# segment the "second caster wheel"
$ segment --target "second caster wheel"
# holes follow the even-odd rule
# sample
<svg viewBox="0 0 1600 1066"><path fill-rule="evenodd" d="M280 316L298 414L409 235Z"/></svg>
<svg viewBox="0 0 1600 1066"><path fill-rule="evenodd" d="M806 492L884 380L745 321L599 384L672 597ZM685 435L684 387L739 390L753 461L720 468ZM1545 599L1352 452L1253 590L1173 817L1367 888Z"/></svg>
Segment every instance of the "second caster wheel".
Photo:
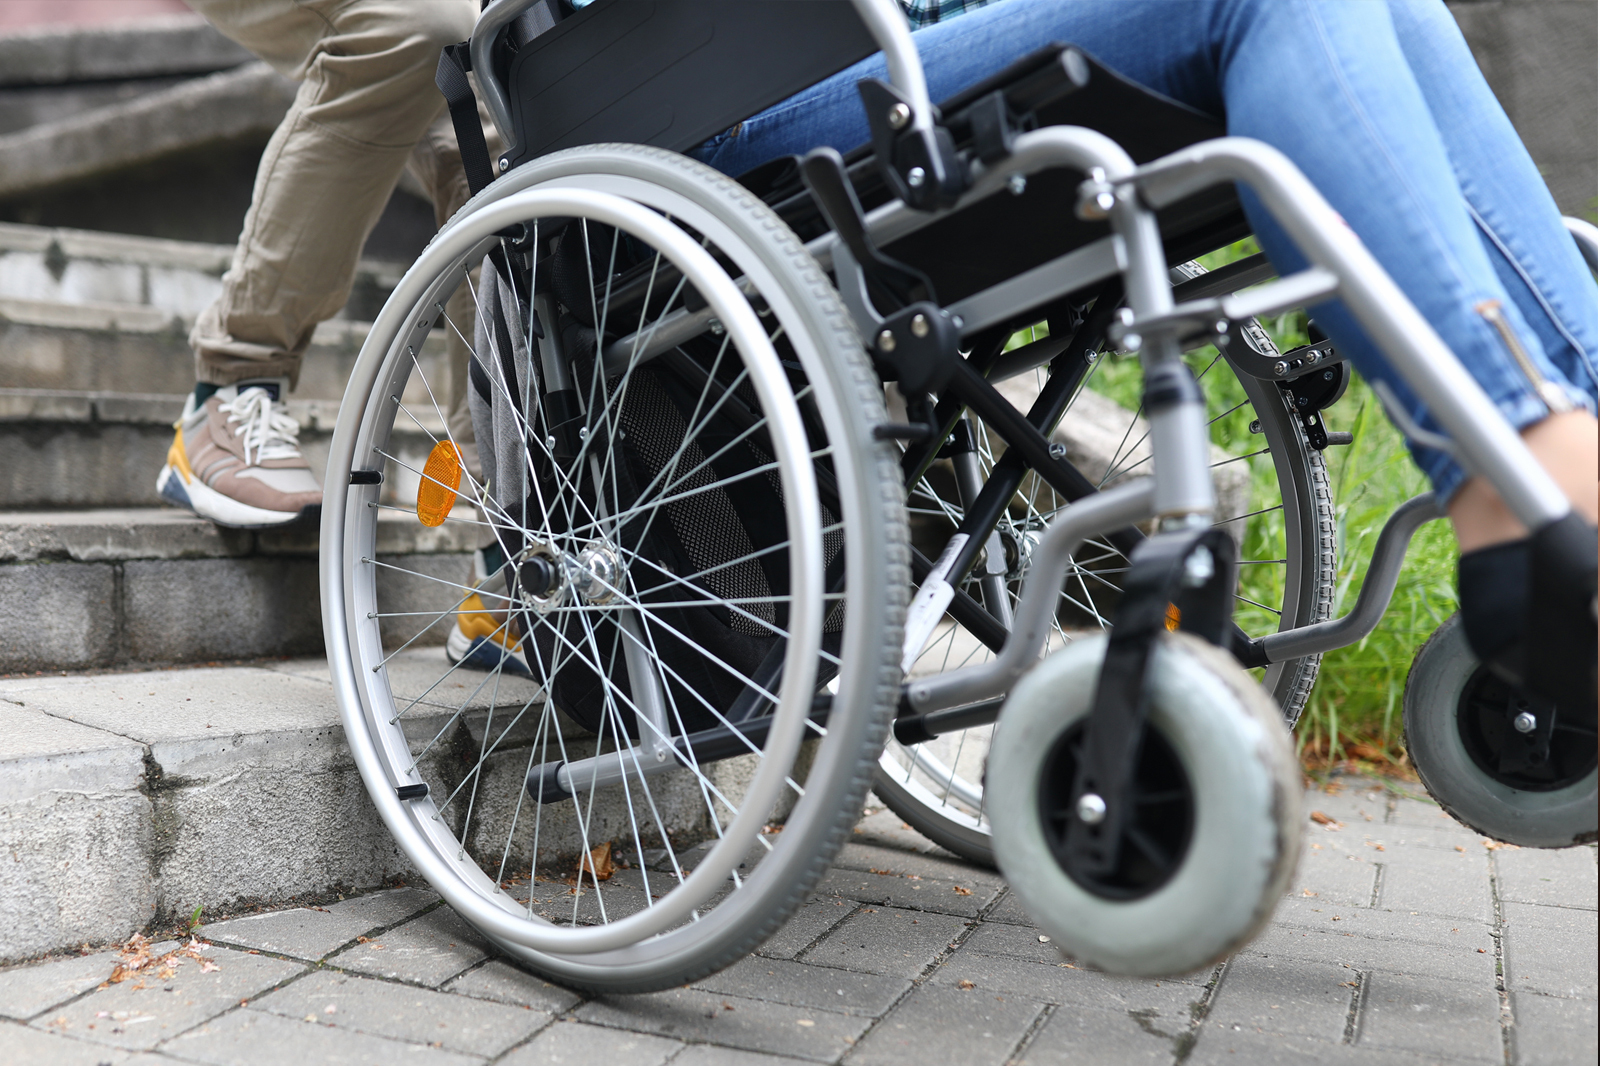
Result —
<svg viewBox="0 0 1600 1066"><path fill-rule="evenodd" d="M1032 917L1066 954L1112 973L1153 977L1191 972L1235 951L1262 929L1290 881L1300 849L1300 778L1278 708L1227 654L1187 634L1162 634L1150 664L1150 712L1130 790L1133 809L1122 834L1118 867L1107 877L1079 878L1063 862L1073 780L1107 639L1086 637L1049 657L1019 683L998 719L989 761L986 792L998 865Z"/></svg>
<svg viewBox="0 0 1600 1066"><path fill-rule="evenodd" d="M1406 749L1425 787L1449 814L1476 832L1521 846L1554 848L1595 841L1597 832L1597 722L1533 703L1478 663L1469 646L1458 616L1451 617L1423 646L1412 666L1403 696Z"/></svg>

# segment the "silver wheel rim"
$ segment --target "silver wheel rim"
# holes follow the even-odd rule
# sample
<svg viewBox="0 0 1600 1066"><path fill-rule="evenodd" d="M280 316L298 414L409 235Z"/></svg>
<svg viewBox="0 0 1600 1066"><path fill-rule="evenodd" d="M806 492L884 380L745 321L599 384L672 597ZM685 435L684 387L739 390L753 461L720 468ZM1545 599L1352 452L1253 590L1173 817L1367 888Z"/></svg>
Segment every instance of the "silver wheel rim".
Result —
<svg viewBox="0 0 1600 1066"><path fill-rule="evenodd" d="M381 707L389 697L383 672L364 671L356 662L335 663L336 684L341 685L341 705L357 760L387 823L410 855L456 908L495 937L538 951L589 955L628 948L688 917L721 887L745 850L759 840L765 812L783 788L785 772L799 744L811 698L823 620L821 522L804 428L766 333L734 285L701 248L662 216L617 196L590 188L561 188L560 182L491 202L442 234L404 281L384 316L427 305L452 278L463 275L495 230L530 217L579 214L645 237L694 281L752 371L749 378L771 423L788 522L790 575L789 655L762 767L740 810L711 852L658 903L629 918L590 928L556 927L532 919L470 860L451 859L460 842L427 821L431 800L406 806L394 796L389 768L410 757L402 738L389 731L388 741L401 747L381 754L370 733L385 737ZM355 576L331 582L325 573L324 589L330 649L343 644L357 649L357 658L382 663L382 642L361 628L358 607L376 600ZM368 394L386 371L395 373L417 328L380 317L372 336L394 336L388 352L363 353ZM324 519L325 552L331 538L353 558L362 557L351 542L362 524L346 522L354 495L330 477L330 505ZM373 416L370 412L359 432L336 434L331 469L342 469L374 449ZM365 720L351 721L350 709L358 707ZM349 395L358 396L359 368Z"/></svg>

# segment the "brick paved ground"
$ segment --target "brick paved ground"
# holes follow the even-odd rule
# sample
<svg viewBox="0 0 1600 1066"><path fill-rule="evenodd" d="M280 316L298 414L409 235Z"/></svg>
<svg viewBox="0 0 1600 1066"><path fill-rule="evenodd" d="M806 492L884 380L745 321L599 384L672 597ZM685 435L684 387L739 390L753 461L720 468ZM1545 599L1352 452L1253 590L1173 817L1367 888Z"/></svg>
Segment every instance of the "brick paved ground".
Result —
<svg viewBox="0 0 1600 1066"><path fill-rule="evenodd" d="M642 996L584 997L546 983L503 962L428 890L405 887L317 907L254 914L204 926L211 965L184 958L172 973L100 987L116 961L109 950L0 970L0 1061L22 1064L285 1063L540 1064L717 1066L841 1062L848 1066L1097 1063L1279 1064L1592 1063L1596 1061L1596 856L1593 847L1554 852L1490 847L1426 802L1353 784L1336 794L1311 792L1309 807L1334 817L1339 827L1311 825L1298 882L1259 941L1213 971L1161 982L1115 978L1073 967L1044 942L997 875L942 855L886 812L870 811L811 902L757 954L689 988Z"/></svg>

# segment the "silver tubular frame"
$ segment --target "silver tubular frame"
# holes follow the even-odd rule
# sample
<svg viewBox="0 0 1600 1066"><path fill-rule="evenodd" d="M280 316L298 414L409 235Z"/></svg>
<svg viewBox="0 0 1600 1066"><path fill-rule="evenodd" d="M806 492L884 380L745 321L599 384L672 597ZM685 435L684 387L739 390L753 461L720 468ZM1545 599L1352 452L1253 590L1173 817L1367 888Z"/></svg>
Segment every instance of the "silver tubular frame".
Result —
<svg viewBox="0 0 1600 1066"><path fill-rule="evenodd" d="M1274 663L1334 650L1360 641L1375 629L1386 610L1396 586L1406 551L1413 536L1423 524L1444 517L1432 493L1413 498L1400 506L1389 518L1379 536L1354 608L1341 618L1263 636L1260 643L1268 661Z"/></svg>
<svg viewBox="0 0 1600 1066"><path fill-rule="evenodd" d="M1571 509L1565 494L1536 461L1514 429L1429 324L1312 184L1282 153L1263 143L1245 138L1228 137L1197 144L1142 167L1127 184L1154 211L1212 185L1231 180L1250 186L1311 262L1338 277L1338 293L1449 436L1468 472L1485 477L1520 521L1531 531L1563 518Z"/></svg>
<svg viewBox="0 0 1600 1066"><path fill-rule="evenodd" d="M1124 278L1130 315L1123 333L1138 350L1145 373L1181 358L1179 334L1202 309L1196 302L1177 307L1154 212L1215 184L1232 181L1250 186L1307 257L1311 267L1249 294L1221 300L1221 313L1239 318L1337 296L1342 297L1449 436L1465 468L1488 479L1522 523L1534 530L1566 516L1571 506L1513 429L1428 323L1304 175L1283 154L1261 142L1232 136L1204 142L1137 168L1116 141L1083 127L1052 127L1018 135L1011 156L992 165L971 164L969 190L950 209L925 213L895 200L867 214L866 231L882 247L1003 190L1011 177L1064 167L1089 175L1085 194L1111 191L1110 235L955 303L949 309L964 337L1119 272ZM1081 540L1155 516L1178 524L1208 522L1214 507L1203 406L1180 402L1149 414L1153 475L1070 505L1054 519L1024 593L1011 639L994 662L911 684L909 700L920 711L956 706L1002 693L1039 657L1046 627L1034 615L1046 610ZM1370 631L1387 606L1410 534L1439 512L1421 498L1401 507L1386 526L1357 606L1346 618L1263 638L1272 662L1348 645ZM885 55L891 83L910 101L916 126L931 124L933 112L915 43L894 0L851 0ZM493 37L525 8L529 0L496 0L483 13L471 39L474 68L485 70ZM824 269L838 269L842 288L849 291L853 264L835 233L809 241L807 248ZM490 114L505 135L511 125L503 87L480 77ZM705 312L668 324L674 342L709 323ZM1569 226L1592 265L1596 242L1593 227ZM870 307L847 301L862 331L872 326Z"/></svg>
<svg viewBox="0 0 1600 1066"><path fill-rule="evenodd" d="M1076 551L1090 538L1117 530L1151 516L1156 495L1154 479L1145 476L1079 500L1063 510L1049 523L1034 553L1020 601L1015 610L1013 630L1000 653L987 663L911 681L906 696L917 713L959 706L1003 695L1034 665L1048 637L1060 587Z"/></svg>

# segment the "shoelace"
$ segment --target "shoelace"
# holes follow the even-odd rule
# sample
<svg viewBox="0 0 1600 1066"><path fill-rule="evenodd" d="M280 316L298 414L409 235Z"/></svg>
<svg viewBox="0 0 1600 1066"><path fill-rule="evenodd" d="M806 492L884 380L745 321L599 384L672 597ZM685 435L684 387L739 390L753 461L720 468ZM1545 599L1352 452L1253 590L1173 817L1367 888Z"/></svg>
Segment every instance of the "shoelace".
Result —
<svg viewBox="0 0 1600 1066"><path fill-rule="evenodd" d="M229 425L238 423L233 435L243 438L244 460L247 465L256 465L264 461L299 458L297 421L274 405L270 394L262 388L248 388L233 401L219 404L219 410L226 415ZM255 460L250 459L254 450Z"/></svg>

